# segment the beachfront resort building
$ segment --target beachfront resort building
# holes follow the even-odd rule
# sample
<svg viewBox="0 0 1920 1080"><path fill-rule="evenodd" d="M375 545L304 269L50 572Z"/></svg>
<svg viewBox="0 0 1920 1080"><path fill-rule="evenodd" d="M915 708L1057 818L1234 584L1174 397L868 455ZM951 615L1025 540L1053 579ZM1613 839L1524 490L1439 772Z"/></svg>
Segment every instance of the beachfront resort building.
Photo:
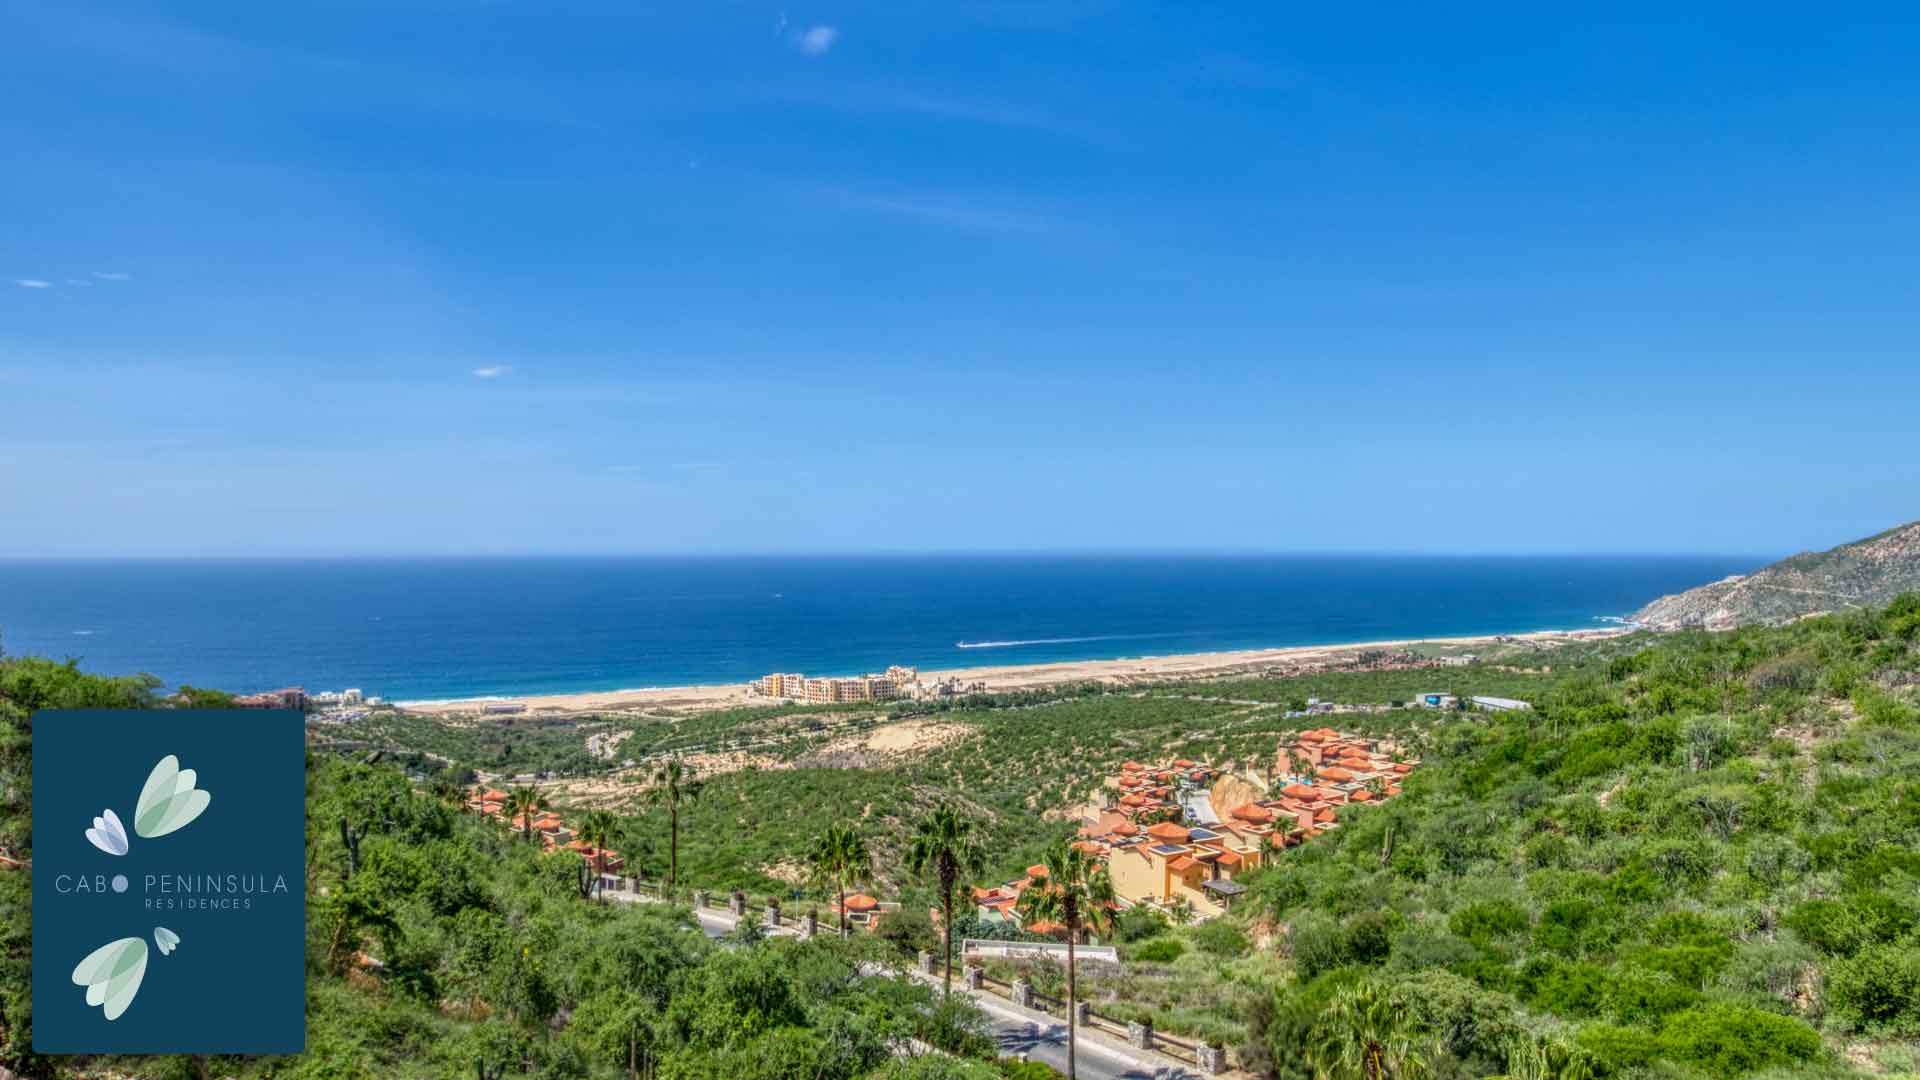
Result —
<svg viewBox="0 0 1920 1080"><path fill-rule="evenodd" d="M289 687L253 694L236 696L232 699L234 706L240 708L305 710L309 704L309 696L302 687Z"/></svg>
<svg viewBox="0 0 1920 1080"><path fill-rule="evenodd" d="M860 703L891 700L912 694L918 686L918 672L916 668L895 665L878 674L872 673L855 677L810 677L797 673L773 673L763 676L750 686L763 696L816 704Z"/></svg>
<svg viewBox="0 0 1920 1080"><path fill-rule="evenodd" d="M1396 760L1391 745L1325 728L1301 733L1277 747L1271 768L1252 761L1240 770L1213 767L1183 758L1155 766L1128 760L1106 786L1109 795L1079 830L1081 844L1104 859L1121 903L1182 910L1205 917L1222 914L1246 887L1236 879L1270 859L1274 853L1338 826L1341 808L1397 796L1403 780L1419 762Z"/></svg>

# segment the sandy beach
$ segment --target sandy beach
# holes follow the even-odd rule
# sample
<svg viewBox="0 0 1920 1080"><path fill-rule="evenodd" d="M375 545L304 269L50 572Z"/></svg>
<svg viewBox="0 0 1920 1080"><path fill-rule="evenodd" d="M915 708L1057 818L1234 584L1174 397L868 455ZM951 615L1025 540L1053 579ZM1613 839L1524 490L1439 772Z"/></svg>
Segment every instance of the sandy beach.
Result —
<svg viewBox="0 0 1920 1080"><path fill-rule="evenodd" d="M1586 630L1542 631L1514 634L1387 640L1348 644L1147 656L1115 659L987 666L921 671L922 682L930 685L951 680L963 686L983 684L988 691L1028 690L1079 682L1100 681L1121 684L1335 664L1363 651L1428 646L1463 649L1499 643L1549 643L1600 639L1629 632L1625 627ZM447 716L476 714L488 704L512 703L526 706L526 714L563 715L619 711L657 711L671 713L770 703L766 698L750 694L745 683L397 703L410 712Z"/></svg>

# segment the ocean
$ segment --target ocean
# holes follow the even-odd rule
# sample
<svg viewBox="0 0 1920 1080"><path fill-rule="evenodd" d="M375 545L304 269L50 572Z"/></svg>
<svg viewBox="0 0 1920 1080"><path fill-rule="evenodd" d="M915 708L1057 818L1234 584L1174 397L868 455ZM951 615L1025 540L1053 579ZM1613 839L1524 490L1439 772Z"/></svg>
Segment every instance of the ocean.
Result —
<svg viewBox="0 0 1920 1080"><path fill-rule="evenodd" d="M0 645L7 653L77 658L84 669L102 673L148 672L167 682L246 692L297 684L314 691L353 687L392 699L427 699L738 682L775 670L820 675L858 674L898 663L932 669L1470 634L1601 627L1658 596L1757 568L1761 557L1692 557L1177 556L946 556L257 560L0 561Z"/></svg>

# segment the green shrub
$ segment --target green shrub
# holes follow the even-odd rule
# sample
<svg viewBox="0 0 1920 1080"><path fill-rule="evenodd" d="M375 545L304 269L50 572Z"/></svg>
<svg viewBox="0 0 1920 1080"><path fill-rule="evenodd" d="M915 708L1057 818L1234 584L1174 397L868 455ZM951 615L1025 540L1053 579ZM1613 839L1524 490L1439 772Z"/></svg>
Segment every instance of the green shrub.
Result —
<svg viewBox="0 0 1920 1080"><path fill-rule="evenodd" d="M1291 954L1301 979L1309 980L1321 974L1343 966L1347 963L1344 936L1339 925L1323 916L1315 914L1303 916L1295 922L1288 936L1288 942Z"/></svg>
<svg viewBox="0 0 1920 1080"><path fill-rule="evenodd" d="M1810 900L1797 905L1783 918L1783 923L1824 953L1839 956L1849 956L1867 945L1894 940L1915 925L1915 914L1898 901L1881 893L1868 892L1855 894L1840 901L1825 899Z"/></svg>
<svg viewBox="0 0 1920 1080"><path fill-rule="evenodd" d="M1662 1041L1652 1032L1637 1028L1601 1023L1587 1025L1580 1030L1576 1038L1578 1045L1598 1058L1610 1072L1617 1073L1646 1066L1661 1056L1663 1049Z"/></svg>
<svg viewBox="0 0 1920 1080"><path fill-rule="evenodd" d="M1920 944L1912 941L1898 943L1867 946L1853 956L1836 961L1828 970L1828 993L1837 1015L1851 1026L1907 1035L1920 1034Z"/></svg>
<svg viewBox="0 0 1920 1080"><path fill-rule="evenodd" d="M1158 938L1147 942L1132 950L1131 958L1136 961L1146 963L1170 963L1185 953L1184 943L1172 938Z"/></svg>
<svg viewBox="0 0 1920 1080"><path fill-rule="evenodd" d="M1583 962L1567 962L1548 959L1531 964L1524 977L1530 989L1528 1002L1537 1008L1566 1017L1588 1017L1600 1015L1606 1008L1609 999L1610 981L1607 971L1596 965Z"/></svg>
<svg viewBox="0 0 1920 1080"><path fill-rule="evenodd" d="M1196 925L1188 929L1186 936L1200 950L1218 958L1232 958L1245 954L1251 946L1245 933L1233 923L1223 919L1214 919Z"/></svg>
<svg viewBox="0 0 1920 1080"><path fill-rule="evenodd" d="M1743 1005L1719 1003L1674 1014L1662 1024L1660 1042L1665 1055L1717 1077L1734 1077L1753 1070L1811 1059L1821 1051L1820 1035L1804 1022Z"/></svg>
<svg viewBox="0 0 1920 1080"><path fill-rule="evenodd" d="M1491 900L1468 905L1453 912L1449 919L1449 929L1457 936L1478 944L1486 944L1494 940L1526 932L1531 927L1531 921L1526 911L1509 900Z"/></svg>
<svg viewBox="0 0 1920 1080"><path fill-rule="evenodd" d="M1634 1023L1656 1024L1669 1015L1697 1005L1702 999L1701 993L1662 972L1630 969L1616 974L1606 986L1606 1009L1621 1020Z"/></svg>
<svg viewBox="0 0 1920 1080"><path fill-rule="evenodd" d="M1392 945L1393 920L1381 912L1367 912L1351 917L1344 925L1342 931L1344 949L1351 962L1366 964L1376 963L1385 959L1389 953Z"/></svg>
<svg viewBox="0 0 1920 1080"><path fill-rule="evenodd" d="M1120 913L1115 919L1111 936L1116 943L1129 943L1150 939L1166 933L1171 929L1171 924L1165 915L1149 908L1136 906Z"/></svg>

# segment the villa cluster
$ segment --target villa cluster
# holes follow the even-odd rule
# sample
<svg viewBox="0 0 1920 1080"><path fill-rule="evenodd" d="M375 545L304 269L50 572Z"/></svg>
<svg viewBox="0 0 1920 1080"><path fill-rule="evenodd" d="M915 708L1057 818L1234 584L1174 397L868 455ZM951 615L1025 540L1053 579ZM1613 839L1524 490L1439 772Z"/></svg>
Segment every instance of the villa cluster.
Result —
<svg viewBox="0 0 1920 1080"><path fill-rule="evenodd" d="M509 796L507 792L477 787L470 791L466 806L470 810L501 822L516 832L528 830L538 837L545 850L551 851L564 848L579 853L591 864L599 866L605 873L619 873L624 867L624 859L611 849L598 849L578 838L560 815L551 811L542 811L526 821L510 815L507 808Z"/></svg>
<svg viewBox="0 0 1920 1080"><path fill-rule="evenodd" d="M970 891L976 918L988 923L1016 923L1019 919L1017 909L1023 893L1038 881L1046 877L1048 872L1044 865L1035 864L1026 868L1025 876L986 888L974 887ZM1064 931L1064 927L1056 923L1037 921L1026 924L1022 929L1030 933L1051 935ZM940 919L940 911L937 907L930 911L937 927Z"/></svg>
<svg viewBox="0 0 1920 1080"><path fill-rule="evenodd" d="M872 932L878 929L883 919L889 914L901 910L898 902L885 902L865 893L857 892L845 897L844 913L838 899L829 902L829 910L836 918L844 914L849 930Z"/></svg>
<svg viewBox="0 0 1920 1080"><path fill-rule="evenodd" d="M1400 793L1402 781L1419 763L1397 760L1383 743L1323 728L1304 732L1278 748L1272 767L1221 771L1183 758L1156 767L1130 761L1107 784L1112 796L1079 830L1082 847L1103 857L1120 902L1209 916L1221 914L1245 888L1237 879L1281 849L1338 826L1340 807L1381 800ZM1218 814L1214 795L1235 792L1238 805Z"/></svg>

